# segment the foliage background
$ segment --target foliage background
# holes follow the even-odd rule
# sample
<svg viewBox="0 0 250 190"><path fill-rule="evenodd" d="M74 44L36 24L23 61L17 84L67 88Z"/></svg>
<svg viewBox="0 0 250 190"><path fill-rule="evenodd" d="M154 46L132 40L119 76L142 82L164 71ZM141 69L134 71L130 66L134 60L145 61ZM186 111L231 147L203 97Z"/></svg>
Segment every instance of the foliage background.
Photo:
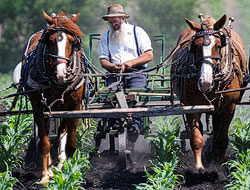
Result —
<svg viewBox="0 0 250 190"><path fill-rule="evenodd" d="M69 0L65 1L61 0L55 0L51 1L43 0L0 0L0 73L7 73L12 72L16 64L21 60L23 47L31 35L37 31L43 29L46 24L42 16L42 8L49 14L61 10L71 14L78 12L82 13L78 23L85 34L83 41L86 54L88 51L89 33L102 33L109 28L104 21L100 17L105 14L109 4L119 3L123 5L126 12L131 16L127 21L143 27L149 35L152 41L155 57L153 62L150 66L160 63L161 45L160 41L155 41L154 35L159 35L164 34L166 38L166 50L164 53L165 57L175 45L177 39L180 32L187 26L183 18L188 18L198 22L197 14L201 12L205 15L212 15L216 20L226 13L228 17L233 16L236 20L233 25L235 29L243 38L246 48L247 55L248 53L249 32L250 26L249 19L250 21L249 9L250 7L249 0L160 0L139 0L135 1L129 0ZM98 55L99 41L94 41L93 63L100 68L98 60Z"/></svg>

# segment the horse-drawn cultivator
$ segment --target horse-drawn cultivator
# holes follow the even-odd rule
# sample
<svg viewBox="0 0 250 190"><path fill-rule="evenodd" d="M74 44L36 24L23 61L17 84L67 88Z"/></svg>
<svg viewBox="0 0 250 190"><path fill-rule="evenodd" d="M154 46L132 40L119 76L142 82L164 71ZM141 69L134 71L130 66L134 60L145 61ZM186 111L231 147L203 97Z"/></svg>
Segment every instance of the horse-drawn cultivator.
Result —
<svg viewBox="0 0 250 190"><path fill-rule="evenodd" d="M14 107L19 95L23 95L41 92L41 98L37 99L32 96L33 104L38 109L40 105L36 104L35 101L42 101L43 108L42 117L47 118L66 118L70 119L81 118L99 118L97 129L95 136L96 145L96 149L99 150L103 140L109 135L109 149L113 154L118 152L122 162L122 168L126 168L131 152L128 140L128 129L131 124L132 117L143 117L142 134L149 129L150 121L150 117L176 115L192 115L204 113L211 114L215 112L215 106L212 102L218 99L224 94L232 93L244 90L249 90L249 87L229 89L227 85L223 88L220 88L223 84L225 77L232 82L231 76L224 76L227 71L224 69L220 70L224 62L223 54L214 56L210 55L206 55L195 61L196 65L189 61L195 57L190 54L192 47L201 39L205 39L203 45L210 42L212 36L215 44L214 38L223 39L223 43L228 44L232 43L229 39L231 34L228 36L229 30L222 28L225 21L224 17L215 24L213 30L208 30L203 23L203 19L200 15L201 23L198 28L194 22L187 20L191 28L197 30L190 39L183 39L167 58L164 58L164 47L165 45L164 36L156 36L157 40L162 40L162 52L161 63L156 67L136 72L147 77L147 87L144 89L122 89L120 82L124 75L129 75L135 73L103 73L92 64L92 39L99 39L99 34L90 34L90 41L89 54L88 58L83 52L79 57L77 53L82 50L80 40L76 38L75 46L76 52L73 58L63 58L68 62L80 61L84 63L84 72L76 71L77 75L82 76L79 80L84 80L84 87L81 92L84 92L84 99L81 104L82 109L64 109L61 112L60 106L52 107L58 103L63 105L67 103L67 92L76 88L78 84L74 86L70 85L70 89L62 90L58 99L49 102L46 98L52 97L53 87L39 89L26 89L15 94L6 96L1 98L15 97L12 108ZM201 92L202 98L201 103L193 104L179 98L182 94L182 89L176 89L177 86L187 82L178 78L184 78L189 80L193 80L199 71L200 62L205 61L208 65L212 65L211 60L216 60L215 71L219 72L216 76L219 84L216 91L211 91L217 96L212 100L206 92ZM45 32L39 34L42 39L41 42L46 41L49 35L54 35L58 33L67 33L67 29L61 29L60 26L55 28L47 28ZM122 124L120 129L113 129L108 126L108 118L119 118ZM36 110L25 110L13 111L12 110L0 112L0 115L22 114L38 112ZM112 75L114 75L120 78L116 83L108 87L105 83L105 78ZM228 66L229 69L239 69L242 65L237 68L235 59L234 63ZM54 58L58 56L52 54L48 54L44 64L50 61L49 57ZM244 73L244 82L249 84L249 74ZM53 19L44 13L47 23L51 24ZM57 128L64 123L59 119L56 123ZM196 98L196 94L189 93L189 99ZM225 45L225 54L230 53L228 49L228 45ZM180 65L184 61L188 61L186 67ZM248 100L238 104L250 104ZM182 138L187 138L186 132L181 135ZM206 132L212 133L209 125ZM118 147L115 146L115 139L118 139ZM171 70L171 75L169 66L173 66L177 67ZM118 86L116 90L111 90L114 85ZM223 104L223 100L218 100L218 104ZM52 90L51 93L46 94L46 90ZM28 59L33 55L32 50ZM68 125L74 120L69 120ZM77 19L72 18L75 23ZM232 27L230 22L228 28ZM72 35L71 30L68 35ZM192 73L187 73L189 69ZM171 60L174 55L175 59ZM177 96L174 91L178 92ZM235 75L239 75L236 71ZM64 133L63 129L59 129ZM41 46L40 49L45 47Z"/></svg>

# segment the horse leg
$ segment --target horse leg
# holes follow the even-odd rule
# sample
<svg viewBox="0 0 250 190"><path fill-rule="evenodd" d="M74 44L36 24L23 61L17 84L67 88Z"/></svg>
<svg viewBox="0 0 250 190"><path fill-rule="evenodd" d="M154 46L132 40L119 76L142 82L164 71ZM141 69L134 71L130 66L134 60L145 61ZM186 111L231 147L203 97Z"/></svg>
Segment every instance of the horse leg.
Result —
<svg viewBox="0 0 250 190"><path fill-rule="evenodd" d="M49 119L45 118L44 118L42 110L44 108L41 102L42 101L37 98L40 97L40 94L35 92L36 93L30 93L29 96L32 106L33 110L33 114L35 123L37 124L38 130L39 144L38 142L40 157L41 155L42 165L42 176L41 183L47 184L49 181L50 176L50 172L48 168L51 163L50 149L49 132Z"/></svg>
<svg viewBox="0 0 250 190"><path fill-rule="evenodd" d="M35 119L36 122L38 126L39 140L39 151L41 156L42 164L42 176L41 183L45 183L45 184L49 182L50 174L48 168L51 163L50 148L49 134L48 119L38 119L40 120Z"/></svg>
<svg viewBox="0 0 250 190"><path fill-rule="evenodd" d="M68 157L72 157L75 151L76 147L76 143L75 139L76 129L78 125L79 121L79 119L63 119L62 123L60 126L58 131L59 135L59 157L58 155L59 162L57 167L60 169L62 168L64 160L65 162L67 158Z"/></svg>
<svg viewBox="0 0 250 190"><path fill-rule="evenodd" d="M218 158L216 159L218 163L218 167L219 167L223 164L225 160L225 156L226 150L228 146L229 141L228 138L228 132L229 126L234 115L235 105L235 104L231 105L228 105L220 114L214 115L213 119L214 121L213 126L214 124L214 142L213 144L215 152L216 153L218 154Z"/></svg>
<svg viewBox="0 0 250 190"><path fill-rule="evenodd" d="M205 169L202 163L202 154L203 138L202 134L199 128L201 127L200 124L201 121L200 120L201 114L188 114L186 115L188 124L190 128L190 144L195 157L195 167L199 173L200 172Z"/></svg>
<svg viewBox="0 0 250 190"><path fill-rule="evenodd" d="M57 166L57 168L61 169L63 165L63 162L66 161L67 158L66 153L66 147L67 137L68 135L67 130L65 123L65 119L62 120L64 121L62 121L60 126L58 130L59 147L59 153L58 158L59 162Z"/></svg>
<svg viewBox="0 0 250 190"><path fill-rule="evenodd" d="M70 126L68 126L68 134L66 148L66 152L69 157L72 157L76 149L76 130L79 124L79 119L68 119L68 124L70 124Z"/></svg>

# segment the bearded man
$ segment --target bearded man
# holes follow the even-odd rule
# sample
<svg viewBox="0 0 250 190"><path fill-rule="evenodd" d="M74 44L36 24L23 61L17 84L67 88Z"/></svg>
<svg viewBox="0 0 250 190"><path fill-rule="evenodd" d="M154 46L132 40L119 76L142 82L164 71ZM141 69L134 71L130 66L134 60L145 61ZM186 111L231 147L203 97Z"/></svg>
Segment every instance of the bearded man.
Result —
<svg viewBox="0 0 250 190"><path fill-rule="evenodd" d="M102 19L106 21L110 27L110 29L102 35L101 42L100 41L99 59L102 67L111 72L121 72L130 73L145 69L147 68L147 63L153 59L153 50L151 46L151 41L149 37L145 31L140 27L129 24L126 20L129 16L124 11L122 6L118 4L108 6L108 11L106 15L102 16ZM123 88L146 88L146 76L139 73L136 73L131 75L123 76L121 84ZM133 118L133 123L129 129L129 131L139 134L141 127L141 118ZM113 129L119 128L121 124L119 120L115 119L109 119L109 127ZM116 76L112 76L107 79L107 84L108 86L120 79Z"/></svg>

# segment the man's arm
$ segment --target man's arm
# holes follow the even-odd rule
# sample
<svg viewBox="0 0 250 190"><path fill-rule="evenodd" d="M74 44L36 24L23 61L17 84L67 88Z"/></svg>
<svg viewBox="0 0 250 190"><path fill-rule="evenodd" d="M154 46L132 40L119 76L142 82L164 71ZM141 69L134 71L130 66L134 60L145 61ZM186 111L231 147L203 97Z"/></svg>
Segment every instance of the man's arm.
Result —
<svg viewBox="0 0 250 190"><path fill-rule="evenodd" d="M121 64L113 64L106 59L105 58L101 58L100 61L102 67L110 72L119 72L121 69Z"/></svg>
<svg viewBox="0 0 250 190"><path fill-rule="evenodd" d="M149 50L145 52L135 59L127 61L122 64L122 69L123 71L126 70L130 69L134 67L142 66L150 61L154 60L153 59L153 54L152 50Z"/></svg>

